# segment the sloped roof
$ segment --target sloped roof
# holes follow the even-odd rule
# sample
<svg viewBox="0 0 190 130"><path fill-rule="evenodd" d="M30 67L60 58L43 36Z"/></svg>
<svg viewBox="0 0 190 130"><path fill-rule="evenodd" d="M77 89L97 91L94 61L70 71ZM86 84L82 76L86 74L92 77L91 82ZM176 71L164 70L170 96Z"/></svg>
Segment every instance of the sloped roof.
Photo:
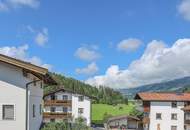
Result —
<svg viewBox="0 0 190 130"><path fill-rule="evenodd" d="M80 93L67 89L63 86L58 86L60 87L56 89L49 92L45 94L44 94L43 98L45 98L47 96L54 94L58 92L69 92L70 93L82 95L88 97L92 99L98 99L96 97L87 95L85 94Z"/></svg>
<svg viewBox="0 0 190 130"><path fill-rule="evenodd" d="M0 54L0 62L4 62L4 63L8 64L21 68L27 72L29 72L42 79L46 82L44 83L51 84L56 84L56 83L51 77L48 73L48 69L38 66L35 65L28 62L27 62L17 59L4 55Z"/></svg>
<svg viewBox="0 0 190 130"><path fill-rule="evenodd" d="M115 116L108 119L107 123L112 122L116 120L126 119L130 119L140 121L140 119L138 117L126 115L122 115L118 116Z"/></svg>
<svg viewBox="0 0 190 130"><path fill-rule="evenodd" d="M140 99L144 101L190 101L190 93L167 93L151 92L144 92L136 94L135 99Z"/></svg>

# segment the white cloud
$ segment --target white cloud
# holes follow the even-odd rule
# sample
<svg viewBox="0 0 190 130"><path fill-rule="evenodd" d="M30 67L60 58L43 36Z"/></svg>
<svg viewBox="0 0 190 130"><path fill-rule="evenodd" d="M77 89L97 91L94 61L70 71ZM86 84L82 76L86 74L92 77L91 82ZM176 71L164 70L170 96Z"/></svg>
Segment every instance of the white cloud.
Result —
<svg viewBox="0 0 190 130"><path fill-rule="evenodd" d="M140 58L140 59L134 61L130 64L128 68L121 70L118 65L111 65L107 70L105 74L103 75L96 76L89 79L85 82L94 85L107 85L114 88L124 88L135 87L141 85L165 81L190 75L190 43L190 39L179 39L170 47L167 46L164 42L160 41L154 40L148 44L146 49L145 49L144 53Z"/></svg>
<svg viewBox="0 0 190 130"><path fill-rule="evenodd" d="M51 70L52 68L52 66L48 64L44 64L40 58L35 56L31 57L29 57L27 52L29 48L28 45L22 45L24 46L14 47L15 46L9 47L11 46L0 47L0 54L2 54L15 58L29 62L33 64L47 68Z"/></svg>
<svg viewBox="0 0 190 130"><path fill-rule="evenodd" d="M182 15L185 20L190 21L190 0L182 0L182 1L178 7L178 12Z"/></svg>
<svg viewBox="0 0 190 130"><path fill-rule="evenodd" d="M35 8L39 7L40 3L40 1L38 0L3 0L5 1L0 1L0 11L7 11L11 9L14 9L20 7L26 7Z"/></svg>
<svg viewBox="0 0 190 130"><path fill-rule="evenodd" d="M48 29L47 28L43 28L42 31L38 32L35 38L35 41L38 45L43 46L47 43L49 38L48 37Z"/></svg>
<svg viewBox="0 0 190 130"><path fill-rule="evenodd" d="M139 39L131 38L123 40L117 45L118 50L122 51L126 51L126 52L130 51L134 51L138 49L142 43Z"/></svg>
<svg viewBox="0 0 190 130"><path fill-rule="evenodd" d="M76 71L78 74L82 74L91 75L95 74L98 70L99 69L96 64L97 63L92 62L92 63L87 66L88 67L82 68L77 68Z"/></svg>
<svg viewBox="0 0 190 130"><path fill-rule="evenodd" d="M94 45L90 47L84 46L83 46L77 49L76 53L75 51L75 56L82 60L89 61L93 61L98 59L99 57L100 59L100 55L97 51L97 46L94 46Z"/></svg>

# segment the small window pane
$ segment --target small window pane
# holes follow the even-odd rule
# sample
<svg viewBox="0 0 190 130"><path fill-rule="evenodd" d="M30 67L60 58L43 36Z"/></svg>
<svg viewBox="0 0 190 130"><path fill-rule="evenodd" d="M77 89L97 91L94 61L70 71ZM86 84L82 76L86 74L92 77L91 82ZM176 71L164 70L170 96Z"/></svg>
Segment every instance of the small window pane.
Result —
<svg viewBox="0 0 190 130"><path fill-rule="evenodd" d="M67 107L63 107L63 112L67 113L66 112L68 111L68 108Z"/></svg>
<svg viewBox="0 0 190 130"><path fill-rule="evenodd" d="M79 100L80 102L84 101L84 96L79 96Z"/></svg>
<svg viewBox="0 0 190 130"><path fill-rule="evenodd" d="M172 108L177 108L177 102L172 102Z"/></svg>
<svg viewBox="0 0 190 130"><path fill-rule="evenodd" d="M161 117L161 113L157 113L156 116L157 121L158 120L163 119Z"/></svg>
<svg viewBox="0 0 190 130"><path fill-rule="evenodd" d="M83 114L84 113L84 109L83 108L79 108L78 111L79 114Z"/></svg>
<svg viewBox="0 0 190 130"><path fill-rule="evenodd" d="M14 105L3 105L3 120L14 120Z"/></svg>
<svg viewBox="0 0 190 130"><path fill-rule="evenodd" d="M36 117L36 112L35 111L36 107L33 103L33 117Z"/></svg>
<svg viewBox="0 0 190 130"><path fill-rule="evenodd" d="M186 120L190 120L190 113L185 113L185 118Z"/></svg>
<svg viewBox="0 0 190 130"><path fill-rule="evenodd" d="M42 114L42 105L40 103L39 109L40 107L39 112L41 116Z"/></svg>
<svg viewBox="0 0 190 130"><path fill-rule="evenodd" d="M175 113L173 114L171 114L171 119L173 120L177 120L177 114Z"/></svg>
<svg viewBox="0 0 190 130"><path fill-rule="evenodd" d="M56 108L55 107L51 107L50 110L51 112L55 112L56 110Z"/></svg>
<svg viewBox="0 0 190 130"><path fill-rule="evenodd" d="M67 95L63 95L63 100L68 100L68 96Z"/></svg>

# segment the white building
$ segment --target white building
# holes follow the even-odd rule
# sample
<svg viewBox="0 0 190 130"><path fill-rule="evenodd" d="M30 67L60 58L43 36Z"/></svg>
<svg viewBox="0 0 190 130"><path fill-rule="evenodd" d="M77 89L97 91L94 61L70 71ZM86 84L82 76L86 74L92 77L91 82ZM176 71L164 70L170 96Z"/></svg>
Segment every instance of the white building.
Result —
<svg viewBox="0 0 190 130"><path fill-rule="evenodd" d="M74 93L71 91L63 89L60 89L53 92L49 93L44 96L44 122L56 121L65 121L63 120L73 121L78 118L81 117L84 119L86 125L90 126L91 122L91 99L87 96L79 94Z"/></svg>
<svg viewBox="0 0 190 130"><path fill-rule="evenodd" d="M31 64L26 62L21 61L16 59L5 56L0 54L0 130L39 130L42 120L42 115L41 111L42 107L43 88L43 82L50 83L50 82L54 83L52 79L47 74L48 70Z"/></svg>
<svg viewBox="0 0 190 130"><path fill-rule="evenodd" d="M135 98L135 99L140 100L142 100L143 106L144 116L143 120L144 126L144 130L190 130L190 106L189 108L190 102L190 93L138 93Z"/></svg>

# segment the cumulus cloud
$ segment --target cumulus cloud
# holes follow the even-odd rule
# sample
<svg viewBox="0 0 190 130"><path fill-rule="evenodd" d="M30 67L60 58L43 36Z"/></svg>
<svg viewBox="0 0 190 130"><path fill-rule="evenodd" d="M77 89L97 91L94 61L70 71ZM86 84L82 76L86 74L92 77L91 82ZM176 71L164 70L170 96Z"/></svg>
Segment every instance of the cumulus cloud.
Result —
<svg viewBox="0 0 190 130"><path fill-rule="evenodd" d="M95 45L91 46L83 46L77 49L75 53L75 56L80 59L86 61L93 61L98 59L99 57L100 59L100 55L97 51L97 46L93 46Z"/></svg>
<svg viewBox="0 0 190 130"><path fill-rule="evenodd" d="M0 1L0 11L8 11L8 10L20 7L26 7L35 8L39 7L40 3L40 1L38 0L3 0L5 1Z"/></svg>
<svg viewBox="0 0 190 130"><path fill-rule="evenodd" d="M139 48L142 43L141 40L133 38L129 38L129 39L122 40L117 46L118 50L122 51L126 51L126 52L130 51L134 51Z"/></svg>
<svg viewBox="0 0 190 130"><path fill-rule="evenodd" d="M36 65L46 68L51 70L52 68L52 66L48 64L44 64L40 58L36 56L30 57L29 57L27 52L29 48L28 45L22 45L24 46L14 47L15 46L9 47L11 46L0 47L0 54L2 54L15 58L26 61L27 62L29 62Z"/></svg>
<svg viewBox="0 0 190 130"><path fill-rule="evenodd" d="M38 45L43 46L47 43L49 38L48 37L48 29L47 28L43 28L42 31L38 32L35 38L35 41Z"/></svg>
<svg viewBox="0 0 190 130"><path fill-rule="evenodd" d="M178 12L182 15L185 20L190 21L190 0L182 0L179 6L178 7Z"/></svg>
<svg viewBox="0 0 190 130"><path fill-rule="evenodd" d="M87 66L88 67L82 68L78 68L76 69L76 73L80 74L91 75L95 74L98 70L99 69L97 65L95 64L97 63L92 62L92 63Z"/></svg>
<svg viewBox="0 0 190 130"><path fill-rule="evenodd" d="M179 39L170 47L167 46L164 42L155 40L151 41L147 46L145 50L143 55L137 60L133 61L129 66L129 67L123 70L120 69L118 65L111 65L107 70L105 74L103 75L96 76L89 79L85 82L94 85L107 85L114 88L123 88L136 87L142 85L159 82L165 81L190 75L190 43L190 39Z"/></svg>

